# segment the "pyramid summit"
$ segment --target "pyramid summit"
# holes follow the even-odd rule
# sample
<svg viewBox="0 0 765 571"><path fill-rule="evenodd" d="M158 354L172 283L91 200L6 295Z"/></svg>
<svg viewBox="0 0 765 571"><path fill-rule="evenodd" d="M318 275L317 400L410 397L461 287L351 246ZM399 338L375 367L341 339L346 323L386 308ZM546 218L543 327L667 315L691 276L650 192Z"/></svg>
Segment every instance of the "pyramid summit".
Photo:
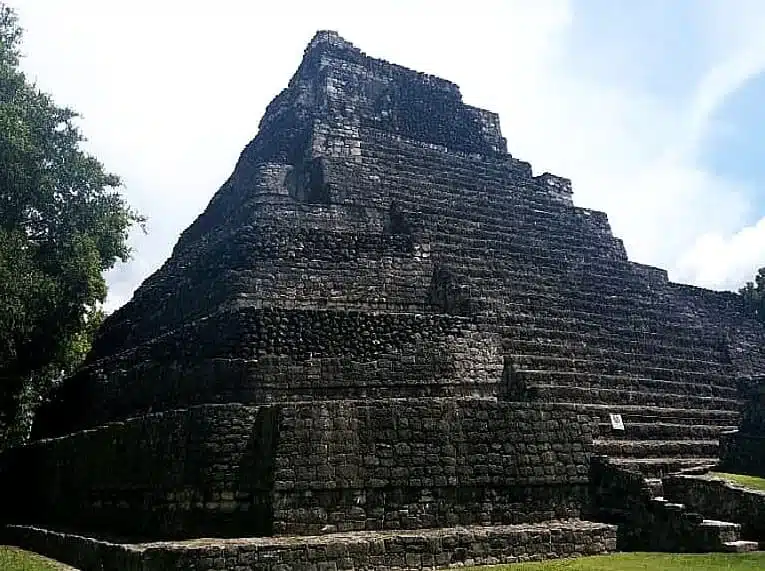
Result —
<svg viewBox="0 0 765 571"><path fill-rule="evenodd" d="M38 413L31 443L0 456L0 478L13 497L7 499L9 533L17 542L75 560L128 562L111 568L231 569L231 559L249 570L284 563L416 568L524 557L606 552L618 548L675 550L722 549L739 537L734 522L714 527L650 496L662 476L717 463L720 434L737 427L744 401L738 381L765 373L764 332L736 295L672 283L663 270L631 262L603 213L573 205L571 181L548 173L534 176L530 165L508 154L497 114L465 104L456 84L367 56L333 31L316 33L288 86L269 103L256 135L203 213L182 233L170 257L101 328L85 364ZM194 537L240 538L236 541L206 540L223 554L207 561ZM107 548L99 537L130 538ZM144 541L175 540L147 548Z"/></svg>

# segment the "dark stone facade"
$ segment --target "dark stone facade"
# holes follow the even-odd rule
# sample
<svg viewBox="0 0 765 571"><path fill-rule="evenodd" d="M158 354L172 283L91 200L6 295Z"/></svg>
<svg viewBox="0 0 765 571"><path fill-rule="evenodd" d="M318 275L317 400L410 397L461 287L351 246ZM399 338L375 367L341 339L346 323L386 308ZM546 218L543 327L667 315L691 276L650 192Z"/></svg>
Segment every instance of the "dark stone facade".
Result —
<svg viewBox="0 0 765 571"><path fill-rule="evenodd" d="M738 425L742 395L732 379L765 372L764 332L735 294L670 283L665 271L629 261L621 241L613 236L605 214L573 205L571 181L546 173L535 176L529 165L508 154L496 114L464 104L455 84L372 58L331 32L318 32L288 86L269 104L256 137L245 147L234 170L202 214L183 232L170 257L101 328L85 364L38 413L31 443L0 457L0 489L15 491L5 502L7 521L138 537L263 536L266 564L242 568L279 568L273 557L291 557L316 539L311 534L336 535L337 554L366 534L425 529L412 542L422 547L464 525L471 548L433 547L433 561L396 547L368 565L416 568L468 561L470 549L501 553L496 560L611 550L613 528L580 521L604 511L610 489L620 489L621 475L592 482L591 455L615 456L620 470L604 473L660 474L717 461L719 434ZM686 536L721 545L720 531L640 510L642 522L666 522L677 545ZM185 546L182 552L205 560L189 568L222 570L241 548L224 545L220 561ZM73 536L18 530L19 537L67 548ZM84 538L79 544L85 554L112 552ZM612 428L613 414L622 415L624 430ZM284 535L303 536L293 544L279 543ZM139 557L135 569L154 569Z"/></svg>
<svg viewBox="0 0 765 571"><path fill-rule="evenodd" d="M500 525L580 518L588 507L589 458L592 446L592 420L575 409L552 405L503 403L487 400L413 399L373 401L343 401L252 406L210 405L147 415L23 447L4 458L10 479L2 482L3 488L17 490L4 507L12 522L36 523L42 513L49 524L147 539L210 536L310 535L342 531L431 528L473 525Z"/></svg>
<svg viewBox="0 0 765 571"><path fill-rule="evenodd" d="M505 395L502 378L509 360L532 400L608 405L643 422L631 405L687 409L698 425L708 425L705 410L732 411L715 423L718 431L737 424L738 392L730 378L765 370L761 328L747 317L738 296L669 283L664 271L630 262L603 213L573 206L571 181L548 174L533 176L530 166L507 153L496 114L464 105L456 85L367 56L334 34L321 32L313 39L290 85L268 106L257 136L244 150L234 171L196 221L181 236L170 259L104 324L85 368L65 385L57 400L40 414L36 436L54 436L143 413L211 402L257 404L289 400ZM693 440L693 435L680 426L666 440Z"/></svg>
<svg viewBox="0 0 765 571"><path fill-rule="evenodd" d="M748 474L765 478L765 376L743 377L740 383L745 400L741 422L738 430L720 435L720 469L728 472Z"/></svg>

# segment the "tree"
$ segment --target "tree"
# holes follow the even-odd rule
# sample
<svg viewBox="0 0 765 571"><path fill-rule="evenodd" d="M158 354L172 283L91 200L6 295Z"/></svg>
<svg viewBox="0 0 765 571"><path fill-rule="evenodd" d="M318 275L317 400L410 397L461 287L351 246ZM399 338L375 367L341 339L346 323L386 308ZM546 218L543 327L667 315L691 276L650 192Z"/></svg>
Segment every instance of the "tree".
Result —
<svg viewBox="0 0 765 571"><path fill-rule="evenodd" d="M57 106L51 97L29 82L19 67L22 32L14 11L0 1L0 301L0 425L13 428L24 415L23 402L40 398L51 385L79 364L90 345L94 329L102 317L99 307L105 300L107 290L103 272L129 257L127 238L130 227L144 219L130 208L118 191L120 180L80 147L84 140L75 123L78 116L73 110Z"/></svg>
<svg viewBox="0 0 765 571"><path fill-rule="evenodd" d="M746 304L754 313L761 322L765 323L765 268L760 268L756 276L754 282L748 282L744 287L739 290L740 295L742 296Z"/></svg>

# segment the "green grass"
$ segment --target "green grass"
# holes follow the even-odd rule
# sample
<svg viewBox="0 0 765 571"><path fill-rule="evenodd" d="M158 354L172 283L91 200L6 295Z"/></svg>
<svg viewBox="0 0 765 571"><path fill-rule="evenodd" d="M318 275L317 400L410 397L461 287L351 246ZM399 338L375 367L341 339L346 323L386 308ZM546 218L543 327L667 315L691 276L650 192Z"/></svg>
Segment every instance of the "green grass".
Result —
<svg viewBox="0 0 765 571"><path fill-rule="evenodd" d="M765 479L753 476L725 473L721 473L711 472L710 475L714 477L724 479L748 488L765 491Z"/></svg>
<svg viewBox="0 0 765 571"><path fill-rule="evenodd" d="M66 569L73 569L57 562L30 552L24 551L14 547L0 546L0 570L5 571L62 571Z"/></svg>
<svg viewBox="0 0 765 571"><path fill-rule="evenodd" d="M676 554L654 553L622 553L614 555L555 560L537 563L522 563L509 565L486 567L475 567L470 569L485 571L687 571L762 571L765 567L765 552L739 554ZM73 569L59 563L32 553L12 547L0 546L0 571L62 571Z"/></svg>
<svg viewBox="0 0 765 571"><path fill-rule="evenodd" d="M687 571L762 571L765 567L765 552L740 554L676 554L654 553L624 553L606 556L587 557L576 559L552 560L539 563L524 563L471 569L486 571Z"/></svg>

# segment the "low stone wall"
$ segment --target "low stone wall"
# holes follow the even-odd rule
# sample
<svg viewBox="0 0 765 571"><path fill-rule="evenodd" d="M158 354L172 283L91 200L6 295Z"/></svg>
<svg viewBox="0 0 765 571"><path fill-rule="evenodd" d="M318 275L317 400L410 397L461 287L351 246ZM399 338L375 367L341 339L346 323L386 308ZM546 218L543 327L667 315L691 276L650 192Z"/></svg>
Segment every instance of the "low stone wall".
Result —
<svg viewBox="0 0 765 571"><path fill-rule="evenodd" d="M508 403L482 399L426 399L310 402L256 406L208 405L142 416L57 438L33 443L0 456L0 489L11 493L2 499L7 523L51 524L68 528L101 530L141 538L172 538L209 535L228 536L309 535L339 531L434 528L458 525L500 525L580 517L588 503L589 459L592 447L592 419L577 408L548 404Z"/></svg>
<svg viewBox="0 0 765 571"><path fill-rule="evenodd" d="M6 528L2 541L38 552L74 566L83 571L229 571L234 569L245 571L279 571L356 569L377 570L399 569L416 570L468 565L485 565L604 554L616 549L616 527L611 525L579 521L540 524L490 527L468 527L411 532L364 532L295 538L256 538L225 540L208 539L174 543L116 544L91 538L30 527L12 526Z"/></svg>
<svg viewBox="0 0 765 571"><path fill-rule="evenodd" d="M765 492L761 491L745 489L722 480L711 479L707 476L679 475L673 475L662 478L665 496L675 501L684 503L687 507L708 517L726 521L732 521L741 524L741 532L744 539L756 541L765 541Z"/></svg>

